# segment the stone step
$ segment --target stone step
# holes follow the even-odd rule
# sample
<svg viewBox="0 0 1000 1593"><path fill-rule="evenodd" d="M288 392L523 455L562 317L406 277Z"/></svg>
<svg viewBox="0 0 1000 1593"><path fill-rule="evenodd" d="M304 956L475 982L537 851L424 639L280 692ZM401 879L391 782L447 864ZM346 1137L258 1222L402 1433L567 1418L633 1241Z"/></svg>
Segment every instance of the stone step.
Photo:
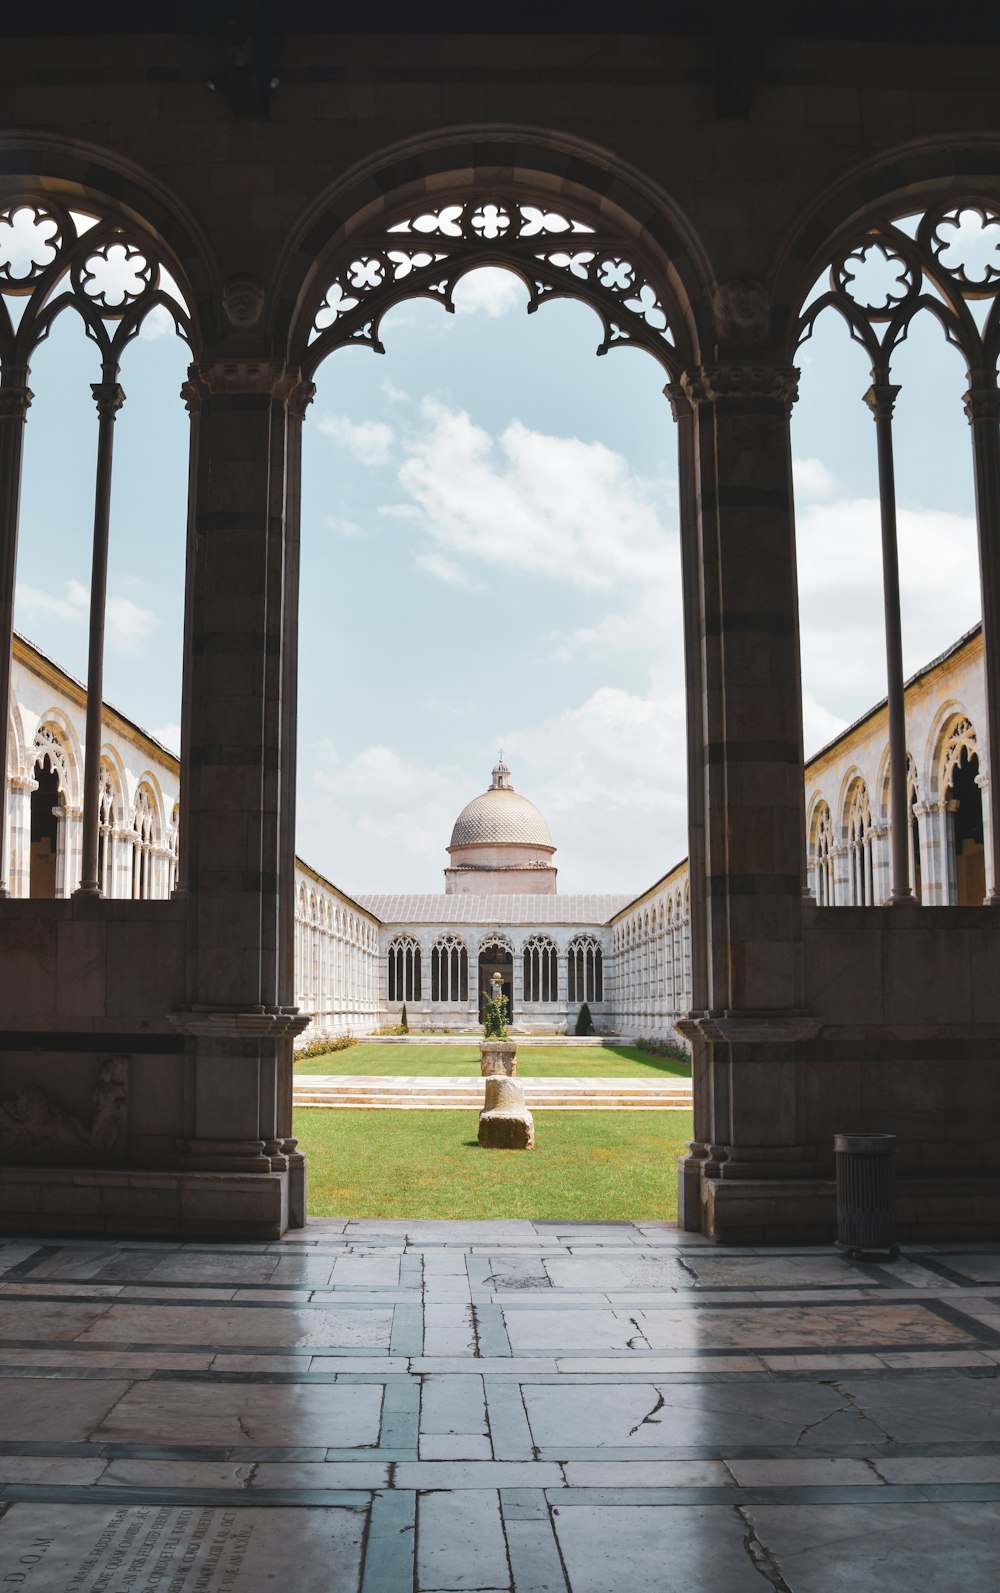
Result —
<svg viewBox="0 0 1000 1593"><path fill-rule="evenodd" d="M294 1104L300 1106L368 1109L481 1110L485 1098L482 1079L468 1078L313 1076L295 1080ZM688 1110L692 1101L691 1080L681 1079L661 1081L600 1079L523 1079L527 1106L536 1110Z"/></svg>

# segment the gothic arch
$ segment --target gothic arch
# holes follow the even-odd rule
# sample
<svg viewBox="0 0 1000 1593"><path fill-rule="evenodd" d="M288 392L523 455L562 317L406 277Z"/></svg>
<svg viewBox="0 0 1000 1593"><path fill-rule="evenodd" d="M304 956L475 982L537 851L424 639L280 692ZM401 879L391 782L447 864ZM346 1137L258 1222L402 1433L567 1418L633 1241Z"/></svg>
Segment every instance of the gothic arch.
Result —
<svg viewBox="0 0 1000 1593"><path fill-rule="evenodd" d="M31 756L31 767L47 754L58 771L66 806L72 808L80 806L81 790L82 753L72 723L62 711L51 707L41 715L33 740Z"/></svg>
<svg viewBox="0 0 1000 1593"><path fill-rule="evenodd" d="M928 768L925 788L929 795L939 799L947 791L951 769L964 747L979 760L980 770L984 772L984 748L979 744L974 723L962 704L953 699L938 711L928 743Z"/></svg>
<svg viewBox="0 0 1000 1593"><path fill-rule="evenodd" d="M200 224L175 195L150 172L100 146L52 135L0 133L0 209L6 205L8 195L26 196L38 189L66 207L119 213L130 227L154 242L172 276L176 277L191 310L192 334L196 346L221 336L221 281L211 245Z"/></svg>
<svg viewBox="0 0 1000 1593"><path fill-rule="evenodd" d="M783 341L787 357L793 360L798 341L796 327L799 306L832 255L851 238L862 235L879 214L908 214L939 201L958 202L975 193L1000 206L1000 142L995 138L954 140L946 137L909 142L858 164L817 196L812 205L804 209L777 249L768 276L773 306L775 336Z"/></svg>
<svg viewBox="0 0 1000 1593"><path fill-rule="evenodd" d="M9 735L6 776L26 776L31 773L26 764L27 756L21 712L18 704L11 699L8 717Z"/></svg>
<svg viewBox="0 0 1000 1593"><path fill-rule="evenodd" d="M275 339L288 337L289 360L310 376L328 351L346 341L367 341L378 350L378 322L390 305L420 292L446 303L461 274L482 264L511 268L527 284L532 310L549 297L570 296L591 304L606 325L600 352L631 342L650 349L674 377L692 362L711 323L708 261L692 227L672 200L648 179L598 147L531 128L491 126L413 139L377 154L316 199L293 232L277 269L270 318ZM366 267L340 283L360 289L361 303L339 314L335 336L327 326L316 337L316 319L332 286L353 261ZM432 233L412 226L414 218L461 206L458 233L439 225ZM574 221L592 231L598 255L607 256L609 270L602 272L603 258L582 264L588 233L569 226ZM506 227L494 215L474 224L475 209L499 205L513 206ZM438 255L439 259L388 261L390 247L401 255ZM574 263L555 263L572 238ZM520 204L538 212L530 223L516 213ZM656 335L662 316L669 324L670 342ZM560 225L548 229L540 217L560 216ZM629 310L626 300L638 294L640 310ZM408 233L389 232L409 223Z"/></svg>

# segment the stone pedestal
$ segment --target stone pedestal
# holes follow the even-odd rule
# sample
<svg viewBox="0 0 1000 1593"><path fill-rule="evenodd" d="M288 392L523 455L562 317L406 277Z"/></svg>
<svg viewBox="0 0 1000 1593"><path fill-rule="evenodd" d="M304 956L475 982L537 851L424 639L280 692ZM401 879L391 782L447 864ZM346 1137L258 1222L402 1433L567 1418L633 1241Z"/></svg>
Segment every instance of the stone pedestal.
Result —
<svg viewBox="0 0 1000 1593"><path fill-rule="evenodd" d="M504 1074L510 1077L516 1076L516 1042L508 1039L502 1040L484 1040L480 1042L481 1062L481 1073L485 1076L496 1074Z"/></svg>
<svg viewBox="0 0 1000 1593"><path fill-rule="evenodd" d="M503 1073L492 1073L485 1077L485 1109L480 1113L478 1139L480 1146L486 1148L529 1150L534 1148L534 1128L532 1114L526 1109L523 1083Z"/></svg>

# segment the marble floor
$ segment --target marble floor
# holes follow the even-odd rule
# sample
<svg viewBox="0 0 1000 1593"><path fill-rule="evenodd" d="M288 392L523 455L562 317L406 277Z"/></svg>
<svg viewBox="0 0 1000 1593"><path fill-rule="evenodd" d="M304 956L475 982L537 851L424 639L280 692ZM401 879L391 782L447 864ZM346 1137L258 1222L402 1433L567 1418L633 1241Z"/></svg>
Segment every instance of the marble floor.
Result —
<svg viewBox="0 0 1000 1593"><path fill-rule="evenodd" d="M37 1593L500 1593L956 1593L994 1593L1000 1576L1000 1245L907 1246L898 1262L852 1263L821 1247L761 1252L715 1248L664 1223L315 1221L279 1243L177 1244L137 1241L0 1240L0 1585Z"/></svg>

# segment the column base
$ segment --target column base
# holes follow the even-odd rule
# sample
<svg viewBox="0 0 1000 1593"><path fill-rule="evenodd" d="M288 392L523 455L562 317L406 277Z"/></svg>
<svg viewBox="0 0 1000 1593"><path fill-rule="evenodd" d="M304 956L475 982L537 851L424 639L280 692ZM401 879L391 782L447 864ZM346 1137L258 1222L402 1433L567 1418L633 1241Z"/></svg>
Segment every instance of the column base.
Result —
<svg viewBox="0 0 1000 1593"><path fill-rule="evenodd" d="M153 1170L22 1167L0 1167L0 1223L7 1234L59 1234L275 1240L289 1227L289 1173L240 1174L172 1169Z"/></svg>
<svg viewBox="0 0 1000 1593"><path fill-rule="evenodd" d="M277 1147L283 1145L282 1141L267 1142L255 1139L240 1140L236 1139L194 1138L177 1142L178 1162L183 1169L228 1173L265 1173L288 1170L283 1154L278 1160L284 1165L274 1166L265 1144L272 1143Z"/></svg>

